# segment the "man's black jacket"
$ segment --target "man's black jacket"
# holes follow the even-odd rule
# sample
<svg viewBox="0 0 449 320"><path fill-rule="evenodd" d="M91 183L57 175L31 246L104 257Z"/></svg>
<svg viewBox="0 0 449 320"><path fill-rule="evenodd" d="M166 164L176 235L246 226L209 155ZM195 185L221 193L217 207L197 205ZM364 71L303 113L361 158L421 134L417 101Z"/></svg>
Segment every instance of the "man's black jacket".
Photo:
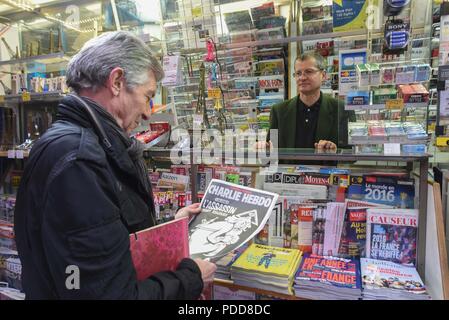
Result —
<svg viewBox="0 0 449 320"><path fill-rule="evenodd" d="M58 119L33 147L27 162L17 197L15 215L15 230L17 246L22 264L22 283L27 299L197 299L202 291L203 284L198 266L191 259L184 259L175 272L160 272L143 281L137 281L129 248L129 234L154 225L154 205L147 177L139 171L135 160L129 151L129 140L124 136L114 119L92 100L83 98L93 109L112 145L108 149L102 144L86 111L75 98L67 96L58 107ZM70 266L76 266L80 272L80 288L69 290L66 285L75 283L70 276L74 274Z"/></svg>

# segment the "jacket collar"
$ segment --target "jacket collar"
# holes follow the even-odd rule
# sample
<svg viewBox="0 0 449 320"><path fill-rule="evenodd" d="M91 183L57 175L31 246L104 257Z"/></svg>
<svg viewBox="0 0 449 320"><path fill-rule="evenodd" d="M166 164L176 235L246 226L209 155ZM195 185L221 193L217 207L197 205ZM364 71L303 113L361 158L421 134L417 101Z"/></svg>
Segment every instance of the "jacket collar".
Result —
<svg viewBox="0 0 449 320"><path fill-rule="evenodd" d="M142 193L147 194L148 191L144 181L141 180L147 177L141 177L132 158L128 152L133 142L123 131L118 125L114 118L102 107L94 101L84 97L81 98L89 105L93 111L100 124L103 128L107 137L111 144L111 148L106 148L100 143L110 162L125 175L130 175L139 181L138 188ZM94 128L94 125L88 116L86 111L77 100L67 95L61 102L58 107L57 120L66 121L85 128Z"/></svg>

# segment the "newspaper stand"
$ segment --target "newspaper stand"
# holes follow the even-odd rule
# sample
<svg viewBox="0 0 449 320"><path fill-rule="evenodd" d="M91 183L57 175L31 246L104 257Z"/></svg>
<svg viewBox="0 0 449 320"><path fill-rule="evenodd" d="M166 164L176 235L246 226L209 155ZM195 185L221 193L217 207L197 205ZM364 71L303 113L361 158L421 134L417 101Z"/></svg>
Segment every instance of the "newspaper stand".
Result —
<svg viewBox="0 0 449 320"><path fill-rule="evenodd" d="M376 162L394 162L404 164L409 174L417 173L418 177L418 199L419 217L418 236L417 269L423 281L425 281L425 266L426 254L425 250L426 246L426 227L427 189L429 158L432 155L426 154L408 154L402 153L393 155L377 154L361 154L357 153L352 150L342 149L331 151L321 151L313 149L278 149L277 155L277 159L281 161L293 161L297 164L301 164L301 161L309 161L342 162L344 163L362 161ZM300 299L298 297L278 293L234 284L230 281L216 279L215 284L234 289L239 289L268 295L284 299ZM198 161L193 161L201 157L201 150L194 149L190 154L191 163L194 163L191 167L192 201L198 200L197 191L195 187L196 175L198 171ZM155 161L170 161L171 148L153 148L145 151L143 155ZM234 151L232 155L234 160L238 158L254 159L261 154L257 154L253 151ZM222 160L225 160L228 165L230 160L230 155L223 155Z"/></svg>

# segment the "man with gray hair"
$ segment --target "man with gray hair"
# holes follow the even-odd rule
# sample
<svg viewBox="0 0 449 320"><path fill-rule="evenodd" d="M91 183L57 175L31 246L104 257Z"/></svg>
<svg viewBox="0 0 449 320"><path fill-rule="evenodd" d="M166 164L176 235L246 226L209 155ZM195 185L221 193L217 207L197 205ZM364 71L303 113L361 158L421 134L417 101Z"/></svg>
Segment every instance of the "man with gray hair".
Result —
<svg viewBox="0 0 449 320"><path fill-rule="evenodd" d="M137 281L129 246L129 234L155 225L155 214L151 186L142 156L142 144L128 136L139 124L150 116L150 102L156 91L157 82L163 78L162 68L147 46L139 39L130 33L121 31L104 34L87 42L69 63L67 71L67 84L76 92L65 97L59 105L56 122L35 144L27 161L17 198L15 214L15 229L17 246L22 265L22 283L27 299L198 299L203 289L203 285L212 282L216 265L203 260L182 259L176 271L160 272L143 281ZM176 218L197 214L200 210L198 203L177 211ZM71 270L78 271L78 286L67 285Z"/></svg>

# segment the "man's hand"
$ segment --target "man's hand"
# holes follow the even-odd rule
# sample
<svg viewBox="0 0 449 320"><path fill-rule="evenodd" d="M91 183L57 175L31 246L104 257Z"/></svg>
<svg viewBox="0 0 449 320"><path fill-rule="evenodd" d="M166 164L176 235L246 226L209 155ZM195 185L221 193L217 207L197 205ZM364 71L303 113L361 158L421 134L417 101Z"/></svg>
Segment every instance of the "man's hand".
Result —
<svg viewBox="0 0 449 320"><path fill-rule="evenodd" d="M181 209L176 213L175 218L175 219L179 219L185 217L189 217L189 219L193 216L194 216L200 213L201 212L200 203L196 203L191 205L190 205Z"/></svg>
<svg viewBox="0 0 449 320"><path fill-rule="evenodd" d="M336 144L330 141L325 140L321 140L317 143L315 143L315 148L318 149L337 149L337 148Z"/></svg>
<svg viewBox="0 0 449 320"><path fill-rule="evenodd" d="M202 280L203 280L205 286L210 283L213 282L214 278L215 270L216 272L217 267L215 264L205 260L197 258L198 259L194 259L195 262L198 266L201 271Z"/></svg>

